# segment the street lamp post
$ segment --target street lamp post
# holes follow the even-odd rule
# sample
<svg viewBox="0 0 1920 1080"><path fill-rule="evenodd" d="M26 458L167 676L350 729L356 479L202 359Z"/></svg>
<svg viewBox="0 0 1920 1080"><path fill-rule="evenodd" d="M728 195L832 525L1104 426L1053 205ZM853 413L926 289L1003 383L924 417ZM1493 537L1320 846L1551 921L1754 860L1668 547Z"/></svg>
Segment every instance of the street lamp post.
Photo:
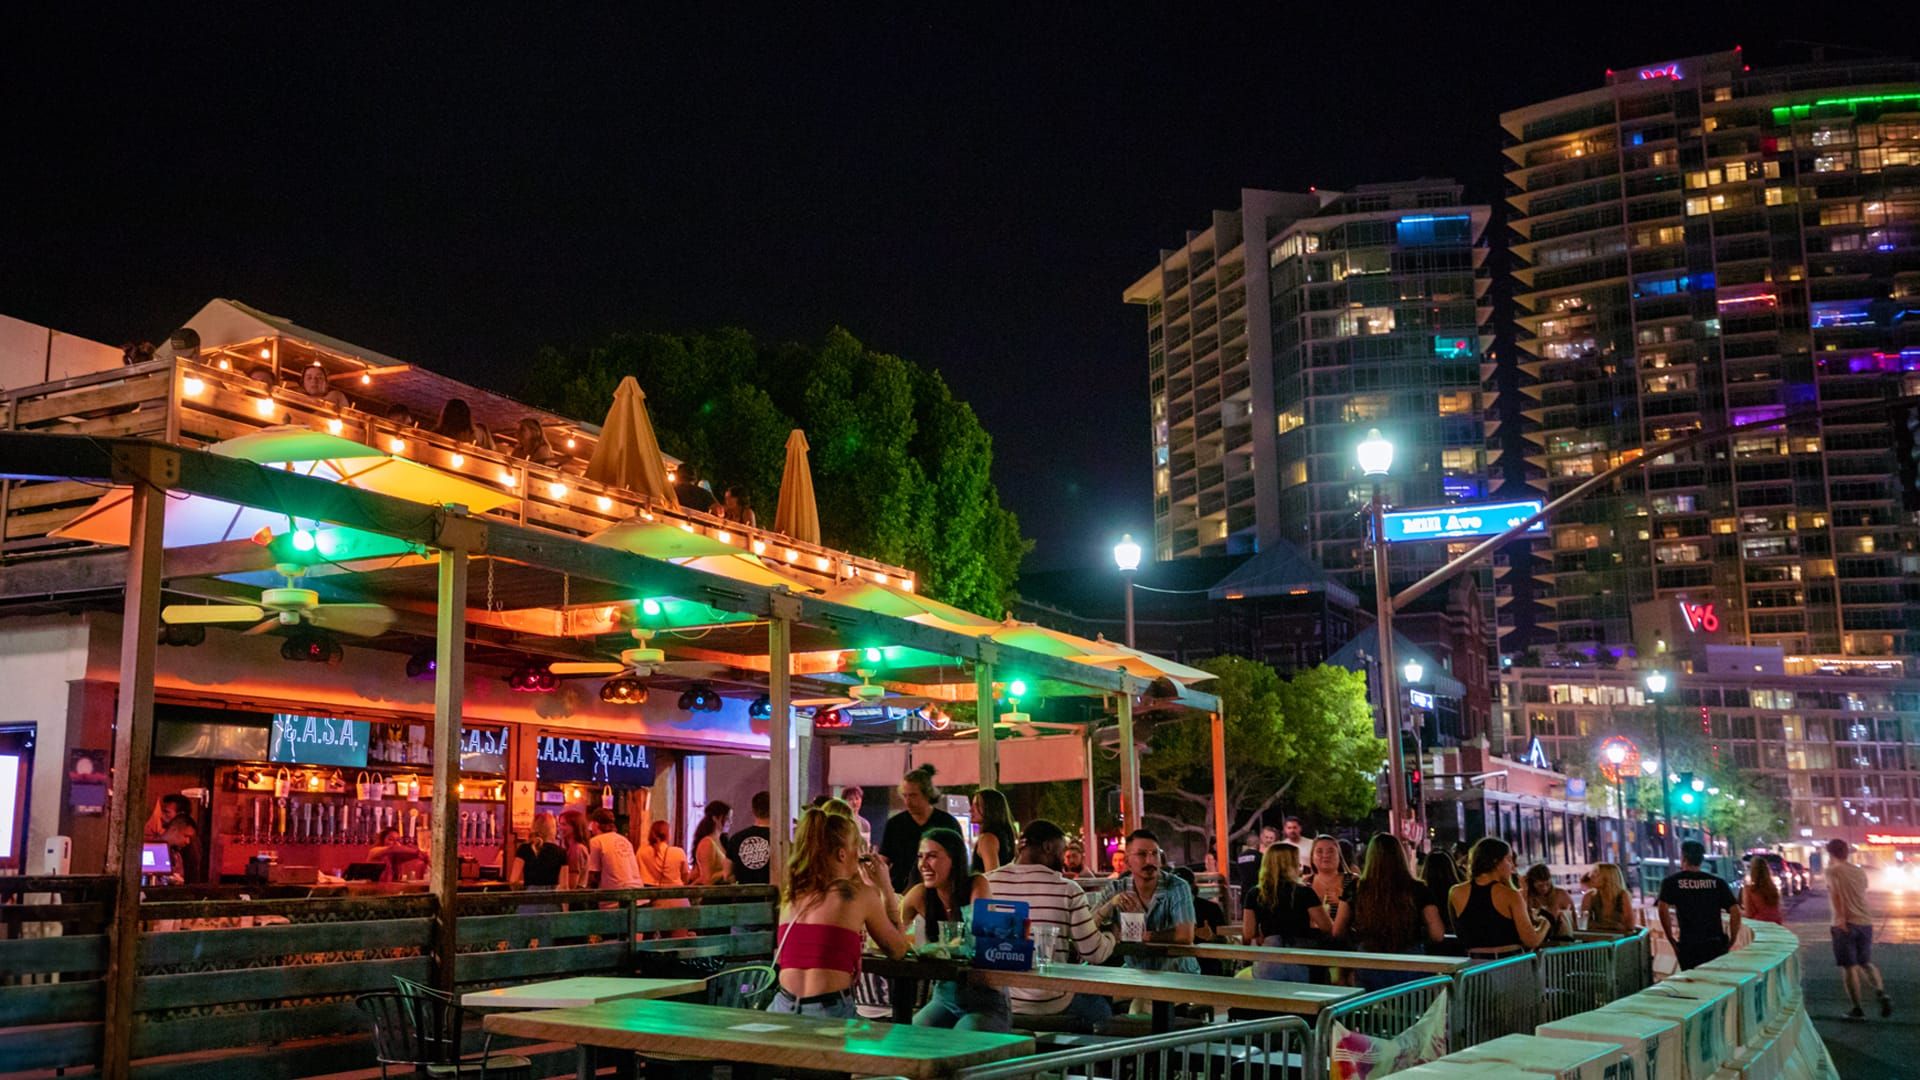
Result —
<svg viewBox="0 0 1920 1080"><path fill-rule="evenodd" d="M1133 587L1133 575L1137 571L1142 554L1140 546L1132 540L1130 534L1123 534L1122 540L1113 548L1115 562L1123 577L1124 591L1125 644L1130 648L1136 648Z"/></svg>
<svg viewBox="0 0 1920 1080"><path fill-rule="evenodd" d="M1388 739L1390 780L1389 787L1390 831L1397 837L1406 837L1407 811L1404 756L1400 744L1398 689L1394 684L1395 669L1392 621L1393 604L1388 573L1387 548L1384 533L1384 505L1382 482L1390 469L1394 453L1393 444L1372 428L1357 448L1358 463L1364 475L1372 480L1370 515L1376 595L1376 621L1377 649L1381 674L1380 698Z"/></svg>
<svg viewBox="0 0 1920 1080"><path fill-rule="evenodd" d="M1412 697L1413 688L1424 678L1424 668L1418 659L1408 659L1401 670L1407 685L1409 697L1408 719L1414 735L1415 762L1413 767L1418 771L1422 770L1420 763L1424 757L1423 725L1421 715L1413 706ZM1427 835L1427 818L1423 783L1413 786L1413 819L1418 829L1420 838L1416 843L1423 843Z"/></svg>
<svg viewBox="0 0 1920 1080"><path fill-rule="evenodd" d="M1645 675L1645 686L1654 703L1654 716L1659 757L1659 766L1654 775L1660 782L1662 812L1666 833L1664 846L1670 872L1677 863L1677 832L1671 809L1671 785L1668 778L1671 767L1665 739L1666 730L1665 695L1670 679L1665 673L1656 670Z"/></svg>
<svg viewBox="0 0 1920 1080"><path fill-rule="evenodd" d="M1628 759L1628 749L1625 743L1614 741L1606 746L1606 756L1613 769L1615 796L1618 813L1616 829L1618 864L1624 874L1629 864L1626 845L1627 815L1625 800L1625 788L1626 778L1620 769Z"/></svg>

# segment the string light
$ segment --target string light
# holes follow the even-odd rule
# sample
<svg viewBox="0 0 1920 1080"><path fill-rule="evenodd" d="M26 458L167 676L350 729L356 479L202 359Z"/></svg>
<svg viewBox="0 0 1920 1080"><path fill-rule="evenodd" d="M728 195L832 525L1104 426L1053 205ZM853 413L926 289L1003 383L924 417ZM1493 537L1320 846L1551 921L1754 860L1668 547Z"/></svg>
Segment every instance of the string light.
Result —
<svg viewBox="0 0 1920 1080"><path fill-rule="evenodd" d="M572 450L576 448L577 444L576 439L570 436L566 439L565 444L566 449Z"/></svg>
<svg viewBox="0 0 1920 1080"><path fill-rule="evenodd" d="M363 372L360 376L360 382L362 386L370 385L372 381L370 373Z"/></svg>
<svg viewBox="0 0 1920 1080"><path fill-rule="evenodd" d="M718 530L715 534L715 539L722 543L731 543L732 538L730 533L725 530Z"/></svg>
<svg viewBox="0 0 1920 1080"><path fill-rule="evenodd" d="M265 417L271 416L274 410L274 404L271 398L265 397L255 398L255 405L256 411L260 416Z"/></svg>
<svg viewBox="0 0 1920 1080"><path fill-rule="evenodd" d="M756 555L761 555L765 553L766 549L766 544L760 540L756 539L751 542L751 550Z"/></svg>
<svg viewBox="0 0 1920 1080"><path fill-rule="evenodd" d="M610 511L613 506L613 501L609 496L601 495L597 499L597 508L603 512Z"/></svg>
<svg viewBox="0 0 1920 1080"><path fill-rule="evenodd" d="M550 496L555 499L564 498L568 492L567 486L563 483L556 481L548 483L548 492Z"/></svg>
<svg viewBox="0 0 1920 1080"><path fill-rule="evenodd" d="M406 444L405 440L398 437L394 437L389 440L389 446L390 452L397 454L401 453L406 449Z"/></svg>
<svg viewBox="0 0 1920 1080"><path fill-rule="evenodd" d="M450 455L449 460L451 467L458 469L464 467L466 460L463 454L455 452Z"/></svg>
<svg viewBox="0 0 1920 1080"><path fill-rule="evenodd" d="M221 358L217 362L218 369L224 371L231 371L231 366L230 361L225 358Z"/></svg>
<svg viewBox="0 0 1920 1080"><path fill-rule="evenodd" d="M789 563L798 562L799 554L794 548L785 548L783 555L785 561Z"/></svg>
<svg viewBox="0 0 1920 1080"><path fill-rule="evenodd" d="M338 418L332 418L326 421L327 430L330 434L338 436L342 434L344 429L343 421Z"/></svg>
<svg viewBox="0 0 1920 1080"><path fill-rule="evenodd" d="M271 348L262 346L259 351L259 358L264 360L271 359L272 355Z"/></svg>
<svg viewBox="0 0 1920 1080"><path fill-rule="evenodd" d="M503 469L500 473L500 481L509 488L515 487L517 482L515 476L511 471Z"/></svg>
<svg viewBox="0 0 1920 1080"><path fill-rule="evenodd" d="M182 387L185 394L197 397L205 391L205 382L198 377L189 375L182 380Z"/></svg>

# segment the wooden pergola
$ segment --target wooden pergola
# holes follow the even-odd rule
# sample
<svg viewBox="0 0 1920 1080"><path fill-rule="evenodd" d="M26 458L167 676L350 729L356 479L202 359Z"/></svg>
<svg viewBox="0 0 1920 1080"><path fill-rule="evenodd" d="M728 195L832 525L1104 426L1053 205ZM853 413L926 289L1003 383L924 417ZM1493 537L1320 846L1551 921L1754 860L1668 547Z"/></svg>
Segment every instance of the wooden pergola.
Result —
<svg viewBox="0 0 1920 1080"><path fill-rule="evenodd" d="M8 593L19 594L20 575L89 580L125 588L113 757L116 766L106 873L118 879L121 897L110 930L106 1023L110 1031L133 1015L143 817L154 736L154 679L163 581L259 571L272 564L260 547L245 541L165 550L163 500L190 494L403 540L426 553L409 568L417 591L423 566L432 565L430 604L392 584L397 608L412 608L419 630L431 633L435 647L431 891L435 901L434 969L442 985L452 985L458 874L457 789L467 645L476 622L497 621L495 607L472 595L474 560L562 575L589 596L595 586L631 597L670 596L694 601L764 628L764 634L730 634L726 648L738 668L763 673L773 718L790 719L797 647L802 654L888 645L951 661L911 675L913 683L952 682L952 697L975 697L990 714L996 671L1019 673L1037 693L1109 694L1116 705L1127 821L1140 821L1141 795L1134 757L1133 702L1151 689L1166 703L1211 716L1213 730L1216 834L1222 866L1227 865L1222 727L1217 698L1187 687L1016 648L975 635L850 607L782 587L765 587L453 507L431 507L325 480L151 440L0 431L0 478L132 485L128 551L51 559L42 567L9 569ZM769 791L776 816L795 802L790 782L791 722L774 725L769 737ZM996 780L994 723L984 713L977 732L983 785ZM378 569L348 570L360 593L379 597L387 586ZM125 1075L127 1043L109 1039L105 1074ZM550 655L580 654L580 642L556 633ZM773 867L784 867L787 829L775 828Z"/></svg>

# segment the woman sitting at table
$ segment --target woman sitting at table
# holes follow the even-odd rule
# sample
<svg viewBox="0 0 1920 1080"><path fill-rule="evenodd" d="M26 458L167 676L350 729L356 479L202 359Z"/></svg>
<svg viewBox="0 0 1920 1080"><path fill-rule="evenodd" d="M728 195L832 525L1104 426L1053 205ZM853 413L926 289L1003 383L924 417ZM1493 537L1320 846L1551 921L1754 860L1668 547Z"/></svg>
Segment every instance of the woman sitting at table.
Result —
<svg viewBox="0 0 1920 1080"><path fill-rule="evenodd" d="M1500 838L1488 836L1476 841L1469 854L1468 879L1450 889L1449 904L1453 913L1459 944L1470 957L1491 958L1535 948L1546 938L1549 927L1544 919L1534 919L1523 895L1513 886L1514 868L1512 848Z"/></svg>
<svg viewBox="0 0 1920 1080"><path fill-rule="evenodd" d="M1351 904L1344 904L1334 923L1334 937L1351 941L1359 951L1386 953L1424 953L1426 944L1442 942L1445 932L1441 916L1430 895L1411 874L1404 848L1391 834L1378 833L1367 843L1363 870L1356 883ZM1426 976L1422 973L1362 968L1355 969L1356 982L1364 989L1373 990Z"/></svg>
<svg viewBox="0 0 1920 1080"><path fill-rule="evenodd" d="M1274 843L1262 857L1255 889L1247 896L1243 906L1243 939L1246 943L1274 947L1315 947L1331 936L1333 927L1324 905L1312 889L1299 882L1298 849L1287 843ZM1308 965L1262 962L1255 964L1254 978L1298 982L1315 981L1313 976L1326 970Z"/></svg>
<svg viewBox="0 0 1920 1080"><path fill-rule="evenodd" d="M898 902L884 869L858 853L858 830L851 819L811 808L802 815L786 869L775 957L780 988L767 1008L773 1012L848 1019L857 1017L852 989L858 975L864 934L870 934L887 957L903 957L908 945L898 925Z"/></svg>
<svg viewBox="0 0 1920 1080"><path fill-rule="evenodd" d="M1550 926L1549 935L1553 940L1570 941L1572 937L1574 904L1568 892L1554 884L1552 873L1545 863L1536 863L1525 873L1524 890L1530 909L1548 920Z"/></svg>
<svg viewBox="0 0 1920 1080"><path fill-rule="evenodd" d="M902 920L910 924L915 917L924 917L926 942L946 941L962 933L963 914L975 900L990 896L987 876L969 872L966 845L957 831L934 827L922 835L917 856L918 881L902 900ZM951 1027L1004 1033L1010 1030L1010 1003L1004 991L952 980L934 983L928 1004L915 1013L914 1023L919 1026Z"/></svg>
<svg viewBox="0 0 1920 1080"><path fill-rule="evenodd" d="M1637 918L1619 866L1611 863L1597 864L1592 873L1592 889L1582 898L1581 909L1586 917L1586 926L1589 931L1605 933L1631 934L1637 925Z"/></svg>

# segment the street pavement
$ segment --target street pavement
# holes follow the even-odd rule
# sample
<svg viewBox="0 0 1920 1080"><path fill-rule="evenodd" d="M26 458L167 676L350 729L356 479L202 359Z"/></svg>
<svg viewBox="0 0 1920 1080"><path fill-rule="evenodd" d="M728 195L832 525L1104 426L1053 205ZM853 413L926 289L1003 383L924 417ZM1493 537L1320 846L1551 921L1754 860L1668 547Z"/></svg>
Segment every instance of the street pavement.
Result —
<svg viewBox="0 0 1920 1080"><path fill-rule="evenodd" d="M1805 994L1808 1011L1832 1058L1841 1080L1876 1080L1883 1077L1920 1076L1920 886L1904 893L1892 893L1876 887L1869 891L1869 904L1875 916L1873 956L1896 1008L1891 1019L1882 1020L1870 990L1863 1004L1869 1019L1857 1022L1844 1019L1851 1006L1833 960L1829 933L1830 909L1823 884L1817 881L1812 890L1790 901L1785 924L1801 938Z"/></svg>

